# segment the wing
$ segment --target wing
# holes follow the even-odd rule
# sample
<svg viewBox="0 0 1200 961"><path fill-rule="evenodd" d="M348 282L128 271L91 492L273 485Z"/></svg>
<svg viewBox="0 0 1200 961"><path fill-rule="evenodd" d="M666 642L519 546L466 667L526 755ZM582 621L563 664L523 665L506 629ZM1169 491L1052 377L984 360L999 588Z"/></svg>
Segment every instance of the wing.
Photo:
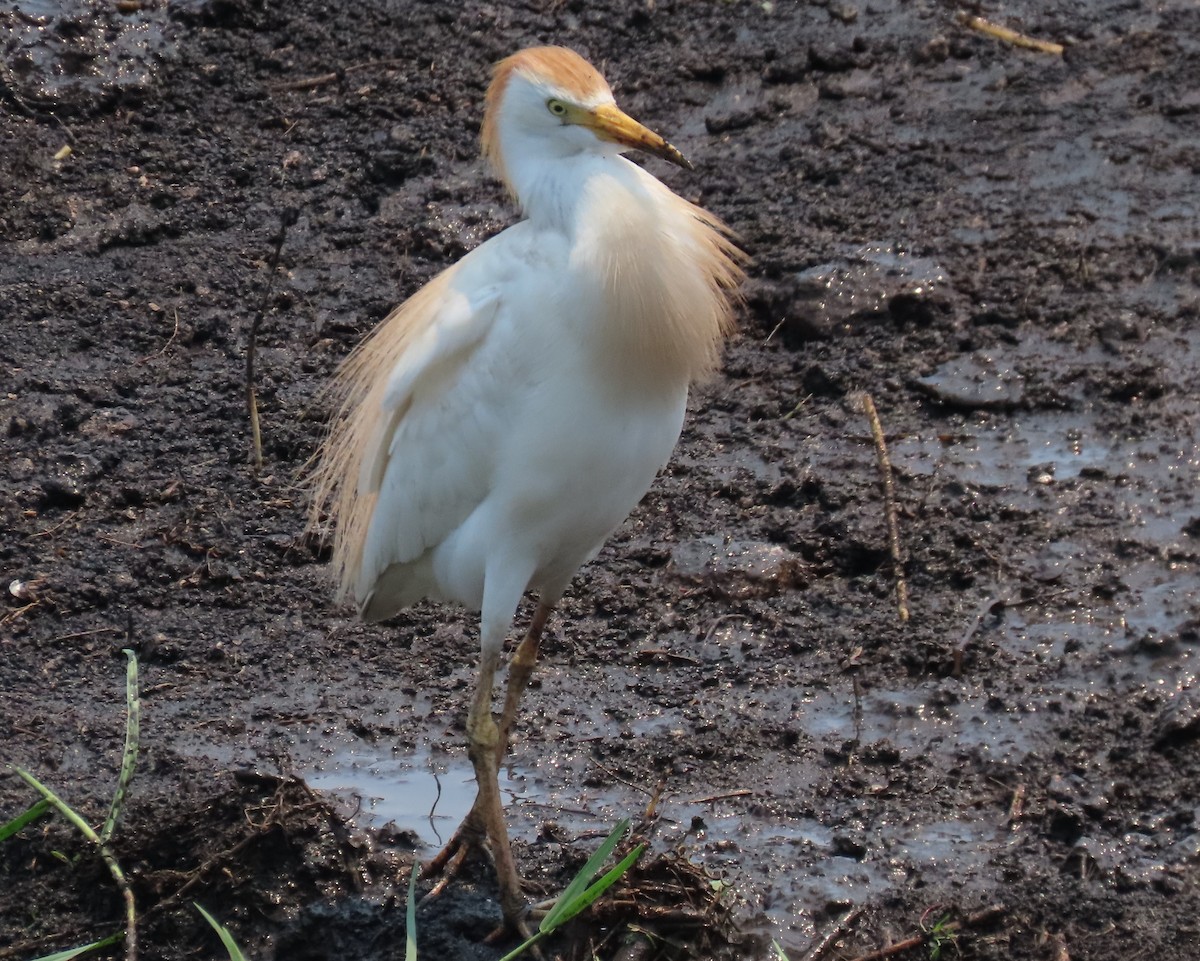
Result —
<svg viewBox="0 0 1200 961"><path fill-rule="evenodd" d="M502 301L500 284L463 284L462 263L443 273L390 315L354 352L339 371L332 388L341 400L339 413L322 448L313 474L315 511L325 507L335 525L333 565L340 583L339 596L353 595L361 610L366 606L380 576L391 567L413 563L464 520L486 493L483 473L473 469L461 435L472 414L473 394L461 387L473 355L490 328Z"/></svg>

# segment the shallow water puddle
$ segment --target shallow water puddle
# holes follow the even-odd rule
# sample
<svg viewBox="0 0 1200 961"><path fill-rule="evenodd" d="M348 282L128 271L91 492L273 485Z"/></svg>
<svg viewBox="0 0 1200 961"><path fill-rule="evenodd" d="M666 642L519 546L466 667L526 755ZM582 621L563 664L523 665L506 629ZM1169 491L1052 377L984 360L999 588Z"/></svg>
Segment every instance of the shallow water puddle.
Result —
<svg viewBox="0 0 1200 961"><path fill-rule="evenodd" d="M430 847L444 844L469 811L476 794L473 768L465 756L432 752L424 747L410 754L390 753L372 745L345 745L301 773L305 780L313 789L353 801L359 805L355 819L361 824L379 828L389 824L401 832L410 832ZM519 793L521 785L501 770L501 790L508 794Z"/></svg>
<svg viewBox="0 0 1200 961"><path fill-rule="evenodd" d="M61 102L92 103L115 91L136 92L149 88L161 60L174 51L167 4L140 4L120 10L117 4L99 4L85 0L19 0L11 6L12 28L8 43L8 64L17 83L17 95Z"/></svg>
<svg viewBox="0 0 1200 961"><path fill-rule="evenodd" d="M401 832L410 832L432 850L444 845L472 807L477 792L474 771L463 746L457 745L446 751L432 751L423 747L411 752L392 752L386 746L364 743L341 745L321 759L304 764L299 773L311 788L344 799L358 807L351 819L361 826L378 829L388 825ZM538 836L543 822L550 819L568 826L572 832L606 828L617 821L626 806L619 791L581 787L584 778L559 770L557 756L538 759L536 768L518 758L500 768L500 785L511 835L531 842Z"/></svg>

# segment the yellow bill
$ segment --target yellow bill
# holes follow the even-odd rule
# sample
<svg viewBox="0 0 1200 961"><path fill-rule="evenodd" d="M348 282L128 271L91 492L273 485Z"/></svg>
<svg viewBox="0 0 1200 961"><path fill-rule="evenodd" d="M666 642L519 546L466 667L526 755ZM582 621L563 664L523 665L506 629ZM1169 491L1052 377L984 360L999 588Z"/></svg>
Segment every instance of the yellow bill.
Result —
<svg viewBox="0 0 1200 961"><path fill-rule="evenodd" d="M587 111L579 120L580 124L589 128L601 139L652 154L688 170L694 169L691 163L672 145L659 135L627 115L613 104L603 104Z"/></svg>

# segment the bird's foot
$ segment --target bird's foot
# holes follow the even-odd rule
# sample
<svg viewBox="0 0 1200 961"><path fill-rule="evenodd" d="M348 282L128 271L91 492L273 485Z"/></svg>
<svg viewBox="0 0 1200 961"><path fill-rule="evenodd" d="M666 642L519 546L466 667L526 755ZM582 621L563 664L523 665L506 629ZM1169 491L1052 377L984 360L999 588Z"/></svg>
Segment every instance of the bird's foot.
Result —
<svg viewBox="0 0 1200 961"><path fill-rule="evenodd" d="M468 816L437 855L424 867L421 873L422 879L437 878L436 884L421 898L421 903L439 896L459 873L468 856L474 851L481 853L494 865L494 860L485 842L485 831L475 818Z"/></svg>
<svg viewBox="0 0 1200 961"><path fill-rule="evenodd" d="M488 843L485 829L469 817L459 828L439 853L423 869L420 877L424 880L436 878L435 885L418 901L420 905L441 895L458 875L472 853L482 854L492 867L496 869L496 860ZM530 924L528 907L519 895L514 898L511 892L503 892L501 897L504 922L484 939L488 944L513 935L523 941L530 938L534 929ZM534 958L540 957L535 945Z"/></svg>

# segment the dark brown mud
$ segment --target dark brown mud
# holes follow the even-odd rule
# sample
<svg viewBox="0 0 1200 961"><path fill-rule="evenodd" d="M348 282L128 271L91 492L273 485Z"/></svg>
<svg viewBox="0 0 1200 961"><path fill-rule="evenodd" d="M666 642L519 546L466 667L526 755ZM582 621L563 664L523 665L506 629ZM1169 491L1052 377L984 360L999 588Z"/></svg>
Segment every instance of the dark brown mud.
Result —
<svg viewBox="0 0 1200 961"><path fill-rule="evenodd" d="M929 1L500 3L22 0L0 12L0 534L0 741L3 760L28 767L96 822L103 819L123 744L123 647L140 653L144 707L140 770L114 843L142 910L143 958L215 958L221 949L190 903L216 912L255 959L401 958L407 866L451 831L464 795L462 720L477 648L471 617L428 606L371 629L331 605L320 545L302 535L305 505L294 483L328 416L317 395L338 361L399 300L514 216L477 157L476 135L489 63L530 42L566 42L603 66L624 105L696 160L695 174L651 165L672 187L725 217L755 257L745 307L721 377L699 391L675 461L561 606L529 699L507 783L518 860L534 897L557 892L617 817L638 814L662 784L651 854L622 901L548 947L552 957L612 956L629 919L668 937L677 957L765 957L764 933L797 959L856 908L827 957L856 958L948 920L939 949L985 959L1188 958L1200 943L1200 689L1195 681L1200 640L1200 394L1200 11L1191 2L1004 3L984 14L1067 47L1062 57L1024 51L964 29L951 5ZM69 860L81 843L61 822L41 821L0 846L0 958L31 958L117 930L121 903L99 862ZM499 958L503 946L483 943L498 916L488 871L480 866L419 915L423 958ZM260 333L258 369L267 469L252 472L241 382L249 327L263 297L280 223L292 216ZM912 618L898 620L882 493L862 392L875 399L889 443ZM0 823L33 801L23 781L0 777ZM714 907L691 864L731 885Z"/></svg>

